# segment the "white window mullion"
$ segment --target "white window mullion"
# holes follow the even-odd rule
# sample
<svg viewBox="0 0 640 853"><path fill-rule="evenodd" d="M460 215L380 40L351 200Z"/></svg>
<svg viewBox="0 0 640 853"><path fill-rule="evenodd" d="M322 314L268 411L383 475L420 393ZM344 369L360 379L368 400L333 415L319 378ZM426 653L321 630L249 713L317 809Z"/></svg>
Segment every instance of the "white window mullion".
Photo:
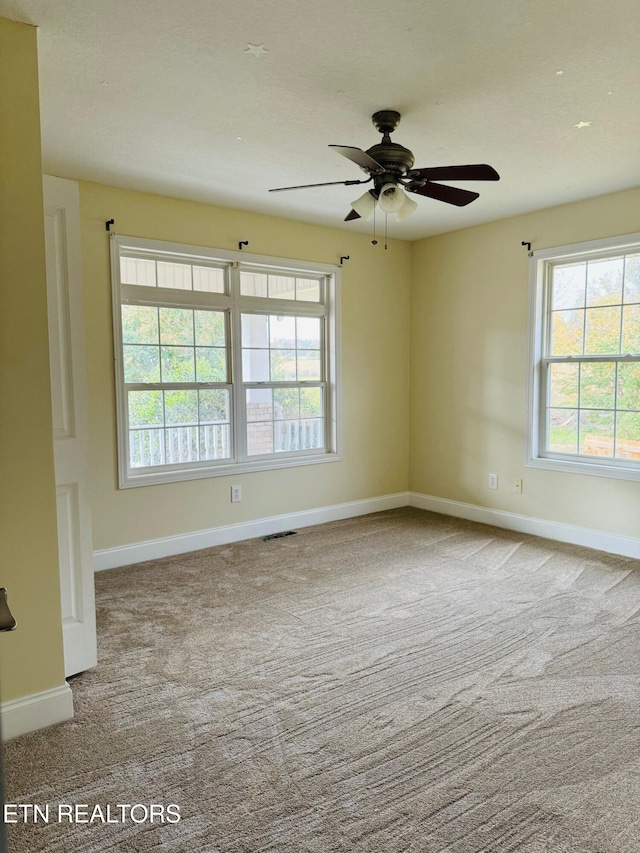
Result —
<svg viewBox="0 0 640 853"><path fill-rule="evenodd" d="M321 392L322 400L323 422L323 442L326 447L331 446L331 403L327 392L328 380L331 374L330 349L330 341L328 331L329 325L327 315L322 319L322 326L321 330L323 345L323 357L321 363L322 391ZM323 291L325 286L323 281L322 289Z"/></svg>
<svg viewBox="0 0 640 853"><path fill-rule="evenodd" d="M540 362L540 370L539 374L540 388L539 424L539 451L546 451L548 444L548 428L550 392L550 385L549 380L550 366L547 359L542 358Z"/></svg>
<svg viewBox="0 0 640 853"><path fill-rule="evenodd" d="M230 337L232 381L233 390L232 395L234 458L240 462L245 461L247 457L246 446L246 407L245 394L242 379L242 344L240 280L240 264L236 263L231 265L229 270L230 292L232 302L231 315L231 333Z"/></svg>
<svg viewBox="0 0 640 853"><path fill-rule="evenodd" d="M325 318L325 360L326 370L324 395L325 441L326 448L335 448L339 454L342 442L340 413L341 409L341 403L340 396L342 387L341 366L341 303L338 290L340 285L339 272L332 277L325 276L322 285L326 309Z"/></svg>

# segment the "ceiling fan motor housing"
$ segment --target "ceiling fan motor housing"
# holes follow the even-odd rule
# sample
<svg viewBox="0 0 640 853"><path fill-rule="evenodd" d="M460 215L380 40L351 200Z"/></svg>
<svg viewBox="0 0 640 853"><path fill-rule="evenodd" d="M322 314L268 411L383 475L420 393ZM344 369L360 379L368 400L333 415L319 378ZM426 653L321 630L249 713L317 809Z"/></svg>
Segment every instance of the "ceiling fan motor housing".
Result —
<svg viewBox="0 0 640 853"><path fill-rule="evenodd" d="M414 157L411 151L398 144L384 141L368 149L366 153L380 164L384 169L383 173L373 175L375 185L377 189L389 182L397 183L412 167L414 163Z"/></svg>
<svg viewBox="0 0 640 853"><path fill-rule="evenodd" d="M414 163L414 156L411 151L396 143L392 142L389 136L398 126L401 116L399 112L394 110L382 110L373 114L372 119L373 124L383 136L382 142L367 149L366 153L384 168L384 173L373 175L375 187L378 192L383 185L391 182L396 183L411 169Z"/></svg>

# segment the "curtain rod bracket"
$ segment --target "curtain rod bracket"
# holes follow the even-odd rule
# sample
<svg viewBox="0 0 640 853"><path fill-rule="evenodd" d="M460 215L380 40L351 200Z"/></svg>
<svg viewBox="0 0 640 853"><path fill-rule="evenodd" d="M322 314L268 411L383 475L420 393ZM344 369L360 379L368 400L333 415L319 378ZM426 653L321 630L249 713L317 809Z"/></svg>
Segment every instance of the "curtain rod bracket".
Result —
<svg viewBox="0 0 640 853"><path fill-rule="evenodd" d="M107 232L110 232L110 226L115 224L115 220L114 219L110 219L105 222L105 227Z"/></svg>
<svg viewBox="0 0 640 853"><path fill-rule="evenodd" d="M238 247L241 252L243 250L243 246L247 246L249 245L249 241L245 240L246 241L241 241L238 243Z"/></svg>

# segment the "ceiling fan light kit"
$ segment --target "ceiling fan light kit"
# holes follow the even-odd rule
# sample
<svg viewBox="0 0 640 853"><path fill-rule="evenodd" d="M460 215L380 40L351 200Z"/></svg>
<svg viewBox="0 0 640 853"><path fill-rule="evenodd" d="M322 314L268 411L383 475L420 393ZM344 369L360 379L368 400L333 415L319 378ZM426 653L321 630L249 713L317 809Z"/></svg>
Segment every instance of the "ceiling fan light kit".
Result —
<svg viewBox="0 0 640 853"><path fill-rule="evenodd" d="M378 202L382 211L388 214L393 213L398 213L403 206L406 197L404 193L397 184L391 183L387 183L381 188Z"/></svg>
<svg viewBox="0 0 640 853"><path fill-rule="evenodd" d="M351 203L352 211L355 211L359 217L366 221L372 217L374 213L376 205L376 200L373 194L368 190L360 197Z"/></svg>
<svg viewBox="0 0 640 853"><path fill-rule="evenodd" d="M407 196L406 193L403 193L404 200L401 208L396 213L396 219L399 221L403 221L411 215L417 210L418 206L417 202Z"/></svg>
<svg viewBox="0 0 640 853"><path fill-rule="evenodd" d="M408 149L390 140L390 135L397 127L401 118L400 112L393 110L381 110L373 114L372 122L382 135L381 142L364 151L358 147L333 145L329 146L361 168L369 177L363 181L351 180L272 189L271 192L327 185L351 185L373 181L373 187L353 202L345 220L368 219L373 215L377 204L386 215L395 214L398 221L404 220L414 212L419 205L405 193L413 193L460 207L465 206L479 197L479 193L435 182L456 180L487 181L498 181L500 175L488 164L475 164L414 169L414 154Z"/></svg>

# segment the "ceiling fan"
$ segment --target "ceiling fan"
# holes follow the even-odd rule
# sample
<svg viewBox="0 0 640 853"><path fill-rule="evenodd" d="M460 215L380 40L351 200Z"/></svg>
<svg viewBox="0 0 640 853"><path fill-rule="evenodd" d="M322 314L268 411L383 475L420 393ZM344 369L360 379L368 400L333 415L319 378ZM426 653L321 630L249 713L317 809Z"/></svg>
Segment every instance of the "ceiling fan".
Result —
<svg viewBox="0 0 640 853"><path fill-rule="evenodd" d="M335 145L328 146L358 165L369 177L363 180L346 180L271 189L270 192L275 192L331 185L352 185L373 182L373 186L359 198L354 201L345 221L372 217L377 204L386 213L395 213L398 220L404 219L416 210L418 204L407 196L405 192L417 194L458 206L465 206L479 197L479 193L438 183L437 181L469 180L474 181L498 181L499 176L495 169L485 164L476 164L413 169L414 157L413 152L390 140L390 134L397 128L402 115L394 110L381 110L373 114L372 121L377 130L383 134L381 142L364 151L358 147Z"/></svg>

